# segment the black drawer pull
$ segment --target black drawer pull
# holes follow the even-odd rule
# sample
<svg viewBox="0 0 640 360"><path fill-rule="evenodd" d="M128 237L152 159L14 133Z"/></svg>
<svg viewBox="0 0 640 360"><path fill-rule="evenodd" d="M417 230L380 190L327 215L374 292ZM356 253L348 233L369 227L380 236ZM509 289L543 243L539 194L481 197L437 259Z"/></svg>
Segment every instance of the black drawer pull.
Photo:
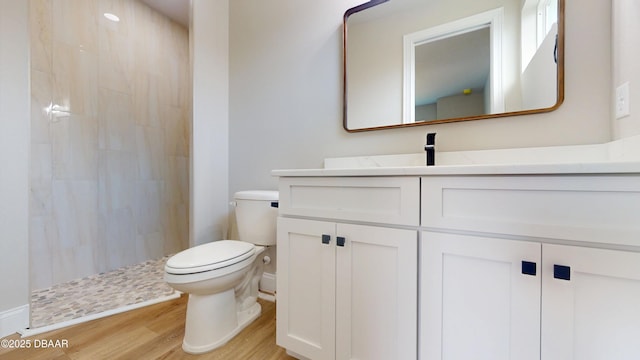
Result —
<svg viewBox="0 0 640 360"><path fill-rule="evenodd" d="M345 238L343 237L338 237L337 236L336 241L337 246L344 247L345 243Z"/></svg>
<svg viewBox="0 0 640 360"><path fill-rule="evenodd" d="M522 274L527 275L536 276L537 272L537 265L535 262L523 261L522 260L521 270Z"/></svg>
<svg viewBox="0 0 640 360"><path fill-rule="evenodd" d="M571 270L569 266L558 265L554 265L554 278L568 281L570 280L570 276Z"/></svg>
<svg viewBox="0 0 640 360"><path fill-rule="evenodd" d="M322 237L322 243L325 244L329 244L330 242L331 236L329 235L323 234Z"/></svg>

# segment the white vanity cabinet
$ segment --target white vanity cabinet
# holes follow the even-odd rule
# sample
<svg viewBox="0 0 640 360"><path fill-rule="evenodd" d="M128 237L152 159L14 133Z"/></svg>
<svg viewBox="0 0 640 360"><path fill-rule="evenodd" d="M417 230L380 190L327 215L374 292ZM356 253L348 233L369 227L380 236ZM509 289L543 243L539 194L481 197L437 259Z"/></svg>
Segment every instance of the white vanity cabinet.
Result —
<svg viewBox="0 0 640 360"><path fill-rule="evenodd" d="M282 178L280 182L280 215L278 223L277 343L296 356L315 360L328 359L417 359L418 240L419 196L419 178Z"/></svg>
<svg viewBox="0 0 640 360"><path fill-rule="evenodd" d="M547 360L581 359L592 360L608 359L625 360L640 359L640 253L581 247L543 244L542 311L542 359ZM554 274L556 265L570 267L563 274L571 274L569 279L558 278Z"/></svg>
<svg viewBox="0 0 640 360"><path fill-rule="evenodd" d="M480 173L481 168L409 168L395 170L401 175L393 176L393 169L367 170L368 176L346 176L347 171L319 172L312 176L280 175L280 213L278 225L277 343L300 358L315 359L528 360L640 360L640 178L639 172L591 174L563 173L542 174Z"/></svg>
<svg viewBox="0 0 640 360"><path fill-rule="evenodd" d="M277 254L278 261L277 266L278 279L277 286L277 344L298 355L303 355L310 359L333 359L335 353L336 295L336 264L335 247L322 243L323 237L335 240L335 223L295 219L279 218L277 227L278 231Z"/></svg>
<svg viewBox="0 0 640 360"><path fill-rule="evenodd" d="M591 176L565 175L561 176L463 176L423 177L422 182L421 256L420 353L422 359L540 359L544 360L591 359L640 359L640 272L640 224L640 177L632 175Z"/></svg>
<svg viewBox="0 0 640 360"><path fill-rule="evenodd" d="M539 243L424 231L422 235L421 264L421 359L528 360L540 360L540 273L535 266L540 266L541 254Z"/></svg>

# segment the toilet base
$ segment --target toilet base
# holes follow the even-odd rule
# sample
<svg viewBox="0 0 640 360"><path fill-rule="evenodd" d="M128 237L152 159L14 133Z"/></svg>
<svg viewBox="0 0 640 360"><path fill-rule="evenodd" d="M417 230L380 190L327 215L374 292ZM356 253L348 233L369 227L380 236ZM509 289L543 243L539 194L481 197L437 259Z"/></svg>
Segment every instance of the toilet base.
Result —
<svg viewBox="0 0 640 360"><path fill-rule="evenodd" d="M256 302L246 310L237 312L220 311L220 309L235 309L235 298L233 290L212 296L201 296L190 294L187 309L187 317L185 329L185 335L182 347L185 352L192 354L201 354L215 349L225 344L261 315L261 305Z"/></svg>

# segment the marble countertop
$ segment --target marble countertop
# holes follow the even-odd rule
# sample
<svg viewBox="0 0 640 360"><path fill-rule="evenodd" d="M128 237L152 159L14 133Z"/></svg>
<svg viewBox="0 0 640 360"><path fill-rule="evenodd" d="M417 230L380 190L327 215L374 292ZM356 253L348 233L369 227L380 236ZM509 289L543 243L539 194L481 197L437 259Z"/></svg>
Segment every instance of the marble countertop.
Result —
<svg viewBox="0 0 640 360"><path fill-rule="evenodd" d="M272 171L272 176L283 177L325 177L332 176L336 177L359 176L426 176L449 175L524 175L595 174L640 174L640 162L594 162L590 163L568 163L492 164L476 164L456 165L424 166L381 167L359 168L332 168L310 169L285 169Z"/></svg>
<svg viewBox="0 0 640 360"><path fill-rule="evenodd" d="M640 136L628 138L601 144L530 148L522 148L472 151L436 152L436 166L425 166L425 153L364 156L325 159L324 168L310 169L293 169L273 170L272 175L277 177L378 176L426 176L449 175L518 175L603 174L640 174Z"/></svg>

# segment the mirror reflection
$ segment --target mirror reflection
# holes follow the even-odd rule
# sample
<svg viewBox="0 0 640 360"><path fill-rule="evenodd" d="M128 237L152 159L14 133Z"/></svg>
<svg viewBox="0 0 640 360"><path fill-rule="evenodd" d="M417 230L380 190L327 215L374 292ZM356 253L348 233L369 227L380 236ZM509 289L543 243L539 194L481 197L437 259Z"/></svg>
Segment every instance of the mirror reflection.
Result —
<svg viewBox="0 0 640 360"><path fill-rule="evenodd" d="M499 117L550 111L558 107L563 99L562 69L563 27L564 0L375 0L345 12L344 93L344 127L349 131L357 131Z"/></svg>

